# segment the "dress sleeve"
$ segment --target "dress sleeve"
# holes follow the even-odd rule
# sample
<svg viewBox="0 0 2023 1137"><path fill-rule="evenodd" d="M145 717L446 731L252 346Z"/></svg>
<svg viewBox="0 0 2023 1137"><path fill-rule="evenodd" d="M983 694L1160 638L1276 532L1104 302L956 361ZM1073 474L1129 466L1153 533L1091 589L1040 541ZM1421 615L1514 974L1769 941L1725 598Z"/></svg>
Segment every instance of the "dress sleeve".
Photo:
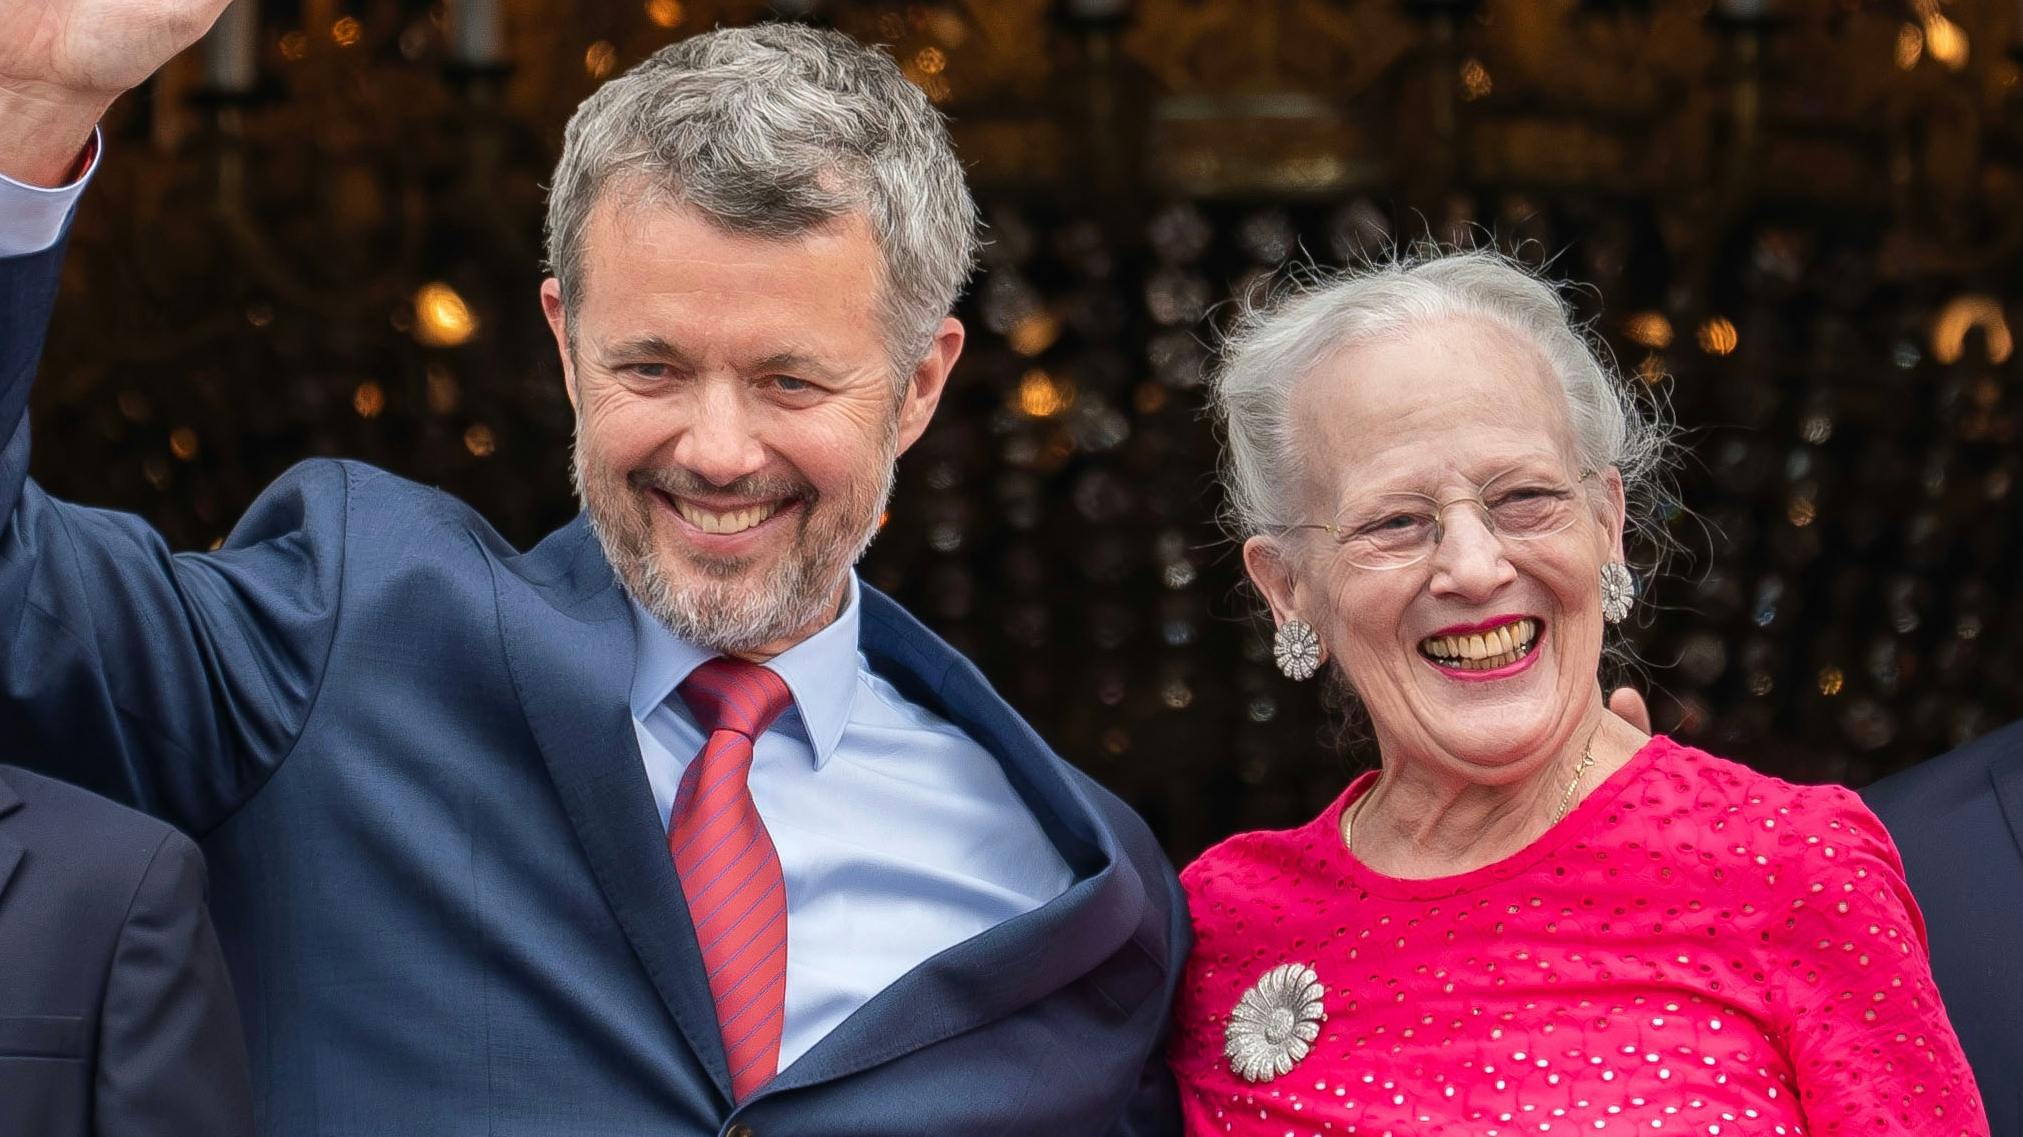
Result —
<svg viewBox="0 0 2023 1137"><path fill-rule="evenodd" d="M1786 869L1792 898L1787 916L1771 922L1771 988L1784 1002L1789 1019L1782 1026L1809 1132L1818 1135L1918 1135L1922 1137L1985 1137L1990 1132L1980 1094L1932 978L1924 921L1910 893L1898 853L1881 824L1851 792L1836 788L1817 790L1824 798L1805 830L1797 861Z"/></svg>

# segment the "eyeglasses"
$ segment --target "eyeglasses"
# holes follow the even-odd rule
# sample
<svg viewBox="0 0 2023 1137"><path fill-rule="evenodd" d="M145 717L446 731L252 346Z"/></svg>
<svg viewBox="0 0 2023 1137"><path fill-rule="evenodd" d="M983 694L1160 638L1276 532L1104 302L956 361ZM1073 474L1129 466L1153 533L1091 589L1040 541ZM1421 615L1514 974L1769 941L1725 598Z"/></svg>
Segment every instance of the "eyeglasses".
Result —
<svg viewBox="0 0 2023 1137"><path fill-rule="evenodd" d="M1486 529L1500 540L1531 541L1558 534L1572 525L1579 515L1577 486L1596 473L1587 469L1571 485L1555 477L1529 472L1501 473L1482 486L1476 494L1443 499L1412 493L1384 494L1356 503L1341 523L1305 523L1286 526L1286 530L1317 529L1333 535L1345 560L1358 567L1378 572L1409 567L1427 560L1445 536L1445 511L1458 504L1473 504Z"/></svg>

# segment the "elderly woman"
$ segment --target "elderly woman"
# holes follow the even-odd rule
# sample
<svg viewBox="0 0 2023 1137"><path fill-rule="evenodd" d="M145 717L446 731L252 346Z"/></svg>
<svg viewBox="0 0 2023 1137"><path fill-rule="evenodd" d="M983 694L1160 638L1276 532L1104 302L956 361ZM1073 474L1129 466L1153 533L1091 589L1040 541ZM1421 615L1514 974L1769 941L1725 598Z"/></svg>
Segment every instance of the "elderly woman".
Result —
<svg viewBox="0 0 2023 1137"><path fill-rule="evenodd" d="M1623 533L1662 459L1667 436L1590 347L1555 290L1494 253L1466 251L1354 273L1301 289L1248 319L1228 347L1215 390L1228 441L1228 484L1249 575L1271 607L1280 667L1297 680L1327 667L1366 707L1382 760L1307 826L1240 835L1211 849L1183 873L1198 942L1181 989L1171 1054L1190 1134L1242 1134L1986 1134L1981 1099L1930 978L1924 931L1888 835L1849 791L1792 785L1634 727L1605 709L1597 676L1607 625L1622 621L1634 600Z"/></svg>

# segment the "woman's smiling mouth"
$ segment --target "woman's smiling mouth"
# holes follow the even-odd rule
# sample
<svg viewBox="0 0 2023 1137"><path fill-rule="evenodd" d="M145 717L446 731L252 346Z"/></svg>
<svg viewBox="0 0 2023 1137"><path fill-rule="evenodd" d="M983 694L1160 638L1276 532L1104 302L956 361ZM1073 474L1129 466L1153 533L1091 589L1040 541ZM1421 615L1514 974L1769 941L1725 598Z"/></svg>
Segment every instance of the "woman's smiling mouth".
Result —
<svg viewBox="0 0 2023 1137"><path fill-rule="evenodd" d="M1492 626L1469 631L1429 636L1419 642L1418 649L1422 656L1444 671L1469 673L1498 671L1527 660L1536 650L1543 627L1542 622L1532 617L1518 617Z"/></svg>

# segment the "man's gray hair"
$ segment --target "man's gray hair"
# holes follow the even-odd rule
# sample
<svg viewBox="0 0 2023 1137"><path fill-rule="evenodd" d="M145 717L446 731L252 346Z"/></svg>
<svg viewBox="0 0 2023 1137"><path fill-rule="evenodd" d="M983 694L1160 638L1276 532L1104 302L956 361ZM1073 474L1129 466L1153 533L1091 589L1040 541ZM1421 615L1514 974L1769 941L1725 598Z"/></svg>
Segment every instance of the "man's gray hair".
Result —
<svg viewBox="0 0 2023 1137"><path fill-rule="evenodd" d="M1654 516L1664 499L1673 443L1662 405L1631 387L1614 369L1605 350L1584 330L1560 289L1521 263L1492 249L1430 249L1394 255L1384 262L1345 271L1304 273L1264 300L1243 309L1224 344L1211 387L1212 405L1225 430L1224 480L1231 526L1240 538L1282 531L1284 526L1311 519L1289 516L1288 487L1298 484L1290 397L1297 383L1332 356L1351 345L1398 337L1441 318L1472 315L1508 330L1538 351L1564 395L1578 462L1588 469L1617 468L1624 482L1631 528L1661 549L1667 544Z"/></svg>
<svg viewBox="0 0 2023 1137"><path fill-rule="evenodd" d="M572 317L583 286L585 229L595 204L604 192L621 192L693 208L726 231L777 239L792 238L857 210L864 213L883 255L880 304L888 346L900 382L911 375L974 267L978 249L977 213L941 116L887 55L837 32L793 24L766 24L703 33L662 49L585 99L569 121L547 204L548 261Z"/></svg>

